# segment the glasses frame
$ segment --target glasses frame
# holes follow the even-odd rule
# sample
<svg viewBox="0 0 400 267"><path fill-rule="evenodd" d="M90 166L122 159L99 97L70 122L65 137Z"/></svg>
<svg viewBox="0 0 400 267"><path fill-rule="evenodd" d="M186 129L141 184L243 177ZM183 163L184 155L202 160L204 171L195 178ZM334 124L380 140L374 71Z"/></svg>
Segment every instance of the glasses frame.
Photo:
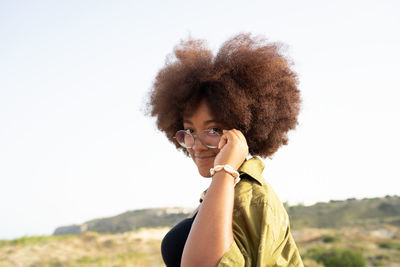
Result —
<svg viewBox="0 0 400 267"><path fill-rule="evenodd" d="M178 144L185 148L191 148L195 145L196 139L195 137L198 137L198 140L205 146L209 148L216 148L219 146L213 146L205 144L205 143L200 137L201 134L205 132L208 132L213 131L220 139L221 137L221 135L216 131L211 130L213 129L208 129L204 130L199 133L195 134L191 133L189 129L185 130L178 130L173 138L177 140ZM178 141L177 137L176 137L180 132L184 132L185 134L189 134L193 139L193 145L189 147L189 146L184 145Z"/></svg>

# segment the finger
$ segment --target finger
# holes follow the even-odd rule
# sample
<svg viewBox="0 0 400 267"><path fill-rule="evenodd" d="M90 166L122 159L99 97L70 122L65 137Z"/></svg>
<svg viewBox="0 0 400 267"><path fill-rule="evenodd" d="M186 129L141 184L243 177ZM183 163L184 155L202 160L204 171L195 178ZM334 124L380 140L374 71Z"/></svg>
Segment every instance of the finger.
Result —
<svg viewBox="0 0 400 267"><path fill-rule="evenodd" d="M237 134L238 134L240 139L243 143L247 144L247 140L245 136L242 131L238 130L236 130Z"/></svg>
<svg viewBox="0 0 400 267"><path fill-rule="evenodd" d="M230 130L238 140L239 141L244 142L242 143L247 143L246 139L241 131L236 129L231 129L233 130Z"/></svg>
<svg viewBox="0 0 400 267"><path fill-rule="evenodd" d="M231 131L239 140L243 140L242 135L240 131L236 129L232 129Z"/></svg>
<svg viewBox="0 0 400 267"><path fill-rule="evenodd" d="M245 147L248 152L248 146L247 141L244 135L241 131L236 129L232 129L231 131L232 133L235 137L237 144L239 144L244 147Z"/></svg>
<svg viewBox="0 0 400 267"><path fill-rule="evenodd" d="M224 133L221 138L218 145L218 149L222 149L222 147L228 142L228 138Z"/></svg>
<svg viewBox="0 0 400 267"><path fill-rule="evenodd" d="M228 139L226 140L227 144L229 142L235 142L236 144L237 140L237 137L235 133L231 130L223 130L223 136L224 136Z"/></svg>

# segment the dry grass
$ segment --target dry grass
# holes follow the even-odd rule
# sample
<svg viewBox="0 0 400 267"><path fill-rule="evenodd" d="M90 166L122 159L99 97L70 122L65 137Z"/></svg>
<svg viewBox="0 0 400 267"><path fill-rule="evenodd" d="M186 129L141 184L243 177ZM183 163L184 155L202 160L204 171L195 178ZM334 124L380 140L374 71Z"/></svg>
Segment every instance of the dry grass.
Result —
<svg viewBox="0 0 400 267"><path fill-rule="evenodd" d="M152 228L118 234L100 234L92 232L87 232L83 235L26 237L10 241L0 241L0 267L17 266L42 266L46 267L83 266L140 266L147 267L164 266L160 253L160 243L169 228ZM350 227L339 229L305 229L292 232L302 255L307 255L307 251L312 248L319 247L329 248L333 247L350 248L362 252L367 261L367 266L379 266L400 267L400 232L399 228L387 225L373 228ZM320 267L324 266L310 258L303 257L305 265L309 267Z"/></svg>
<svg viewBox="0 0 400 267"><path fill-rule="evenodd" d="M169 229L167 228L154 228L141 230L119 234L100 234L92 232L87 232L79 236L51 237L43 238L29 237L7 242L3 241L0 247L0 266L58 266L62 267L67 266L151 266L163 266L159 247L161 239Z"/></svg>
<svg viewBox="0 0 400 267"><path fill-rule="evenodd" d="M346 248L361 252L366 260L368 266L377 266L400 267L400 228L389 225L378 225L380 226L358 227L344 227L340 229L306 229L299 231L293 233L295 239L300 250L301 255L307 255L307 251L313 248L320 247L328 249L331 248ZM317 263L308 258L304 258L306 266L318 266Z"/></svg>

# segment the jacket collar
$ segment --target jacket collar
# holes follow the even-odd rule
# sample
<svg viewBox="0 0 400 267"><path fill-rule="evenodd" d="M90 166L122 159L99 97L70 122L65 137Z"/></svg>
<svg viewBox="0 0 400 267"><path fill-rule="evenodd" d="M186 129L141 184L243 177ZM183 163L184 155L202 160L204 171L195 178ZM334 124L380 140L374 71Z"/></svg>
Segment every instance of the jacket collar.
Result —
<svg viewBox="0 0 400 267"><path fill-rule="evenodd" d="M245 161L240 167L238 171L241 177L242 178L247 177L245 176L250 177L257 181L260 185L261 185L265 184L263 182L262 173L265 167L265 165L263 161L257 157L253 157L250 159Z"/></svg>

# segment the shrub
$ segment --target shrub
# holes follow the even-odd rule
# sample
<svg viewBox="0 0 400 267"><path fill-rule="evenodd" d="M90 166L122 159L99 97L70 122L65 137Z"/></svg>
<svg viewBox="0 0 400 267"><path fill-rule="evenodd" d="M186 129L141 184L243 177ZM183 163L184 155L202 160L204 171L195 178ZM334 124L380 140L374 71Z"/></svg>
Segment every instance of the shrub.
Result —
<svg viewBox="0 0 400 267"><path fill-rule="evenodd" d="M322 237L322 241L325 243L331 243L339 241L341 239L338 236L326 235Z"/></svg>
<svg viewBox="0 0 400 267"><path fill-rule="evenodd" d="M358 251L352 249L336 248L326 249L322 247L315 247L306 252L305 256L314 259L316 262L321 263L326 267L340 267L344 266L349 267L366 267L366 262L362 254Z"/></svg>
<svg viewBox="0 0 400 267"><path fill-rule="evenodd" d="M379 245L380 248L389 249L395 249L400 250L400 242L398 241L383 241L385 242L381 242Z"/></svg>

